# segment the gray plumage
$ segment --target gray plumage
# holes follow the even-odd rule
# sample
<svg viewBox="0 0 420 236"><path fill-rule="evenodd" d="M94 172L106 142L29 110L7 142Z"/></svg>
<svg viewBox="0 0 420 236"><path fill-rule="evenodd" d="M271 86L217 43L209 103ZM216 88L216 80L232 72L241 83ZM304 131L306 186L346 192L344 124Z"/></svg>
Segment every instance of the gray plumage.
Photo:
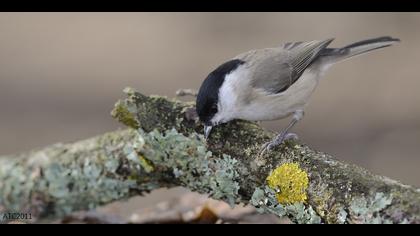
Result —
<svg viewBox="0 0 420 236"><path fill-rule="evenodd" d="M197 111L201 121L206 124L206 137L209 134L212 126L235 119L241 119L255 121L274 120L293 115L293 119L289 125L276 139L269 143L263 149L270 148L282 142L291 128L302 118L304 109L323 74L333 64L364 53L391 45L400 40L390 37L381 37L357 42L341 48L326 48L334 39L286 43L278 47L254 50L243 53L223 64L211 73L201 86L197 99Z"/></svg>
<svg viewBox="0 0 420 236"><path fill-rule="evenodd" d="M233 59L241 59L246 62L245 68L249 68L252 74L251 77L253 78L252 85L257 88L262 88L271 93L278 93L284 91L294 83L313 62L317 60L326 64L332 64L351 57L383 47L389 46L397 40L390 37L381 37L373 39L361 41L342 48L325 48L335 39L329 39L320 41L298 42L288 42L277 48L269 48L254 50L240 54Z"/></svg>

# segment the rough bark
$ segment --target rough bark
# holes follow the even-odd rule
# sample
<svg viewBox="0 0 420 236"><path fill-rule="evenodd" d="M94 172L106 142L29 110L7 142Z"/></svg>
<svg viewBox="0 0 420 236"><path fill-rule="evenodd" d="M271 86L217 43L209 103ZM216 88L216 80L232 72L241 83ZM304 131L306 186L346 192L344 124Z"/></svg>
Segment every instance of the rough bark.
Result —
<svg viewBox="0 0 420 236"><path fill-rule="evenodd" d="M26 153L0 158L0 213L0 217L12 212L32 213L33 219L44 219L63 216L75 211L90 209L114 201L145 193L155 188L181 186L227 202L232 205L242 203L253 205L262 211L290 217L295 223L420 223L420 190L387 178L373 174L362 168L338 160L329 155L312 149L304 144L293 141L289 141L261 157L257 157L260 146L274 136L253 122L235 121L216 127L207 143L202 139L202 127L196 116L193 103L186 103L155 96L145 96L130 89L125 89L128 97L115 105L112 115L130 128L112 132L93 138L68 144L58 144Z"/></svg>

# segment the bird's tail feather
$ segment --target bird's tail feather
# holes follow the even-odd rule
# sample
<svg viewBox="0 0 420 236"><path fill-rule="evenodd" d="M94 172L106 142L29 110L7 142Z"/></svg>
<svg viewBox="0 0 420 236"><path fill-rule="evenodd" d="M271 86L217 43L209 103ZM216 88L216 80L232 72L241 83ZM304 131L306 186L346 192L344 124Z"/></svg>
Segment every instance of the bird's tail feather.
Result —
<svg viewBox="0 0 420 236"><path fill-rule="evenodd" d="M341 48L328 48L324 49L321 55L326 57L330 63L336 63L361 54L369 52L373 50L381 48L390 46L395 43L401 40L387 36L383 36L385 37L381 37L360 41Z"/></svg>

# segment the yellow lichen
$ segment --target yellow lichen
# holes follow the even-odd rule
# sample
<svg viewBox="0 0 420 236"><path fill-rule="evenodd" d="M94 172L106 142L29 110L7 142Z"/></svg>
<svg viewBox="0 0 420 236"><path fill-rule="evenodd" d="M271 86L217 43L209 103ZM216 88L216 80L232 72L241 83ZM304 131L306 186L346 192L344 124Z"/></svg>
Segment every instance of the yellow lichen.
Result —
<svg viewBox="0 0 420 236"><path fill-rule="evenodd" d="M271 174L267 178L268 186L276 191L276 197L279 203L284 204L291 204L299 202L305 202L307 199L306 190L308 186L309 181L307 173L299 167L298 163L285 163L273 170Z"/></svg>
<svg viewBox="0 0 420 236"><path fill-rule="evenodd" d="M139 128L139 124L137 120L135 118L133 114L129 111L127 107L122 101L118 101L115 105L115 106L111 113L112 117L116 118L119 121L126 125L135 129Z"/></svg>
<svg viewBox="0 0 420 236"><path fill-rule="evenodd" d="M146 172L147 173L153 172L154 170L155 169L153 164L147 159L141 155L139 155L139 158L140 164L144 169Z"/></svg>

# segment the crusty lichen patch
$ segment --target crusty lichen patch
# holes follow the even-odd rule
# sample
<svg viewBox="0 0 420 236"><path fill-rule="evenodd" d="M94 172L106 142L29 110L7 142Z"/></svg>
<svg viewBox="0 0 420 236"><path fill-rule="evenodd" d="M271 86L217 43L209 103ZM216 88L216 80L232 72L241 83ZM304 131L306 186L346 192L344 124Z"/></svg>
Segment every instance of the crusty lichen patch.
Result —
<svg viewBox="0 0 420 236"><path fill-rule="evenodd" d="M306 192L309 185L309 181L308 174L304 170L300 168L298 163L290 162L282 164L273 170L266 179L267 185L262 188L256 188L251 198L250 203L263 212L269 212L281 217L286 216L290 218L294 222L302 224L317 224L321 223L321 219L318 213L311 206L306 204L307 196Z"/></svg>
<svg viewBox="0 0 420 236"><path fill-rule="evenodd" d="M140 128L147 132L157 129L159 131L169 130L170 129L175 128L179 131L185 134L189 134L192 131L181 125L189 122L185 116L179 115L183 110L187 107L191 107L191 104L186 104L160 96L155 95L147 96L137 92L133 88L127 87L123 91L127 96L127 98L121 100L116 103L111 113L112 116L122 123L132 128L136 129Z"/></svg>
<svg viewBox="0 0 420 236"><path fill-rule="evenodd" d="M128 141L135 135L130 130L112 133L71 144L59 144L37 151L32 151L28 158L1 159L0 164L0 177L2 181L0 185L0 214L3 209L9 212L20 212L31 213L34 218L48 215L62 216L81 209L91 209L108 202L129 197L131 189L137 189L136 182L117 173L121 164L118 150L130 145ZM127 169L131 169L133 165L127 161ZM111 149L111 142L119 145Z"/></svg>
<svg viewBox="0 0 420 236"><path fill-rule="evenodd" d="M138 156L140 163L140 164L144 169L147 173L149 173L153 171L155 170L153 169L155 169L153 164L147 159L141 155L139 155L139 158Z"/></svg>
<svg viewBox="0 0 420 236"><path fill-rule="evenodd" d="M267 179L268 186L276 191L276 197L278 202L282 204L290 204L302 202L305 202L307 199L306 189L308 188L309 181L307 173L299 167L298 163L285 163L273 170Z"/></svg>
<svg viewBox="0 0 420 236"><path fill-rule="evenodd" d="M368 199L360 196L353 199L350 204L349 209L352 218L348 220L353 223L376 224L393 223L388 219L383 218L379 213L392 203L393 197L385 194L381 192L378 192L373 199Z"/></svg>
<svg viewBox="0 0 420 236"><path fill-rule="evenodd" d="M282 205L284 204L279 204L274 190L267 186L263 188L256 188L254 192L250 201L251 204L256 207L258 211L267 213L271 213L281 217L287 216L294 222L301 224L317 224L322 223L320 217L314 209L309 205L299 202L292 204Z"/></svg>
<svg viewBox="0 0 420 236"><path fill-rule="evenodd" d="M111 113L111 115L117 119L120 122L124 124L129 127L136 129L139 127L139 123L138 122L135 118L133 114L128 110L127 104L123 101L122 102L121 100L116 103L114 108Z"/></svg>
<svg viewBox="0 0 420 236"><path fill-rule="evenodd" d="M233 206L234 204L239 202L239 184L238 161L228 155L223 155L220 157L214 157L212 153L205 148L205 143L202 135L192 134L188 136L184 136L175 129L168 130L162 133L156 130L147 133L140 129L138 130L140 139L134 144L135 148L135 152L144 163L140 165L146 170L153 165L154 169L159 168L160 172L166 173L173 182L177 182L181 185L200 192L209 194L212 198L224 200Z"/></svg>

